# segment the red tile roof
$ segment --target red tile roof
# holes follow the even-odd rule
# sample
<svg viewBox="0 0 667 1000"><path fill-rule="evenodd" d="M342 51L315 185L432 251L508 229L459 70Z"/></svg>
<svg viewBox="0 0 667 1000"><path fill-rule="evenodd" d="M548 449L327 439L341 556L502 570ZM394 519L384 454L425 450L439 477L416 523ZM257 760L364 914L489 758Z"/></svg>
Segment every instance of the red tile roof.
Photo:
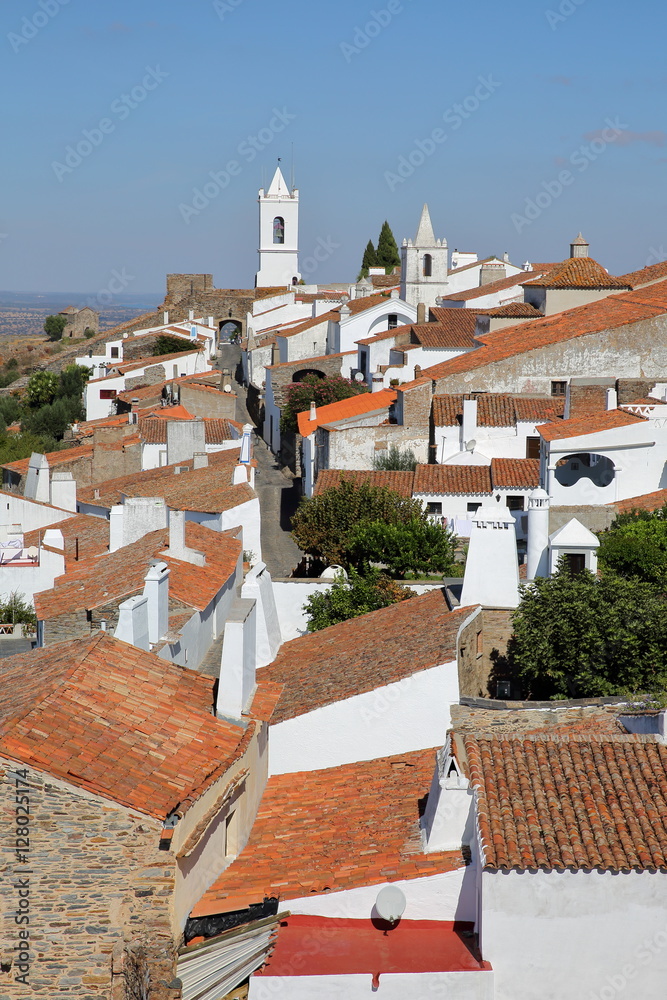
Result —
<svg viewBox="0 0 667 1000"><path fill-rule="evenodd" d="M418 465L415 471L414 488L414 493L478 495L490 494L492 490L489 466L447 465Z"/></svg>
<svg viewBox="0 0 667 1000"><path fill-rule="evenodd" d="M374 487L386 488L398 493L404 497L411 497L414 479L414 473L407 471L389 471L324 469L319 473L313 495L319 495L332 488L338 487L343 479L357 484L366 483Z"/></svg>
<svg viewBox="0 0 667 1000"><path fill-rule="evenodd" d="M285 685L272 720L275 724L398 681L415 673L456 659L456 640L459 629L471 612L471 607L449 611L443 590L438 589L284 643L274 661L262 670L262 680Z"/></svg>
<svg viewBox="0 0 667 1000"><path fill-rule="evenodd" d="M464 740L471 782L478 795L478 817L484 864L487 869L597 869L610 871L657 870L667 871L667 748L650 737L622 736L550 736L542 734L531 737L482 738L468 737Z"/></svg>
<svg viewBox="0 0 667 1000"><path fill-rule="evenodd" d="M164 820L174 809L182 813L242 754L255 729L251 723L246 729L214 718L213 680L178 666L99 632L88 639L63 642L4 660L3 669L4 696L0 708L0 751L1 755L150 816Z"/></svg>
<svg viewBox="0 0 667 1000"><path fill-rule="evenodd" d="M203 418L206 444L221 444L228 441L240 439L242 429L242 425L226 418ZM167 419L161 419L156 415L139 420L139 431L143 443L150 444L167 444L167 425L168 419L175 419L167 415Z"/></svg>
<svg viewBox="0 0 667 1000"><path fill-rule="evenodd" d="M631 425L644 421L642 417L620 409L615 409L584 416L541 425L537 428L538 432L543 439L547 441L576 437Z"/></svg>
<svg viewBox="0 0 667 1000"><path fill-rule="evenodd" d="M532 272L523 271L497 281L458 292L443 297L445 302L464 302L508 289L516 286L519 294L522 284L529 278L534 278L556 265L550 264L548 265L534 265ZM439 318L439 306L430 310Z"/></svg>
<svg viewBox="0 0 667 1000"><path fill-rule="evenodd" d="M632 284L612 276L596 261L588 256L578 258L568 258L555 266L544 276L530 279L524 282L525 286L534 286L559 289L577 288L582 289L630 289Z"/></svg>
<svg viewBox="0 0 667 1000"><path fill-rule="evenodd" d="M120 375L126 374L136 369L157 365L183 357L193 353L199 352L203 349L198 347L194 347L190 349L163 355L157 355L114 364L109 364L112 370L109 375L90 380L89 384L103 381L107 378L114 378Z"/></svg>
<svg viewBox="0 0 667 1000"><path fill-rule="evenodd" d="M318 426L362 415L371 413L377 410L388 410L389 406L396 401L396 392L392 389L384 389L373 393L369 392L363 392L336 402L317 407L317 413L315 419L311 421L309 409L298 414L298 426L299 432L303 437L307 437L316 430Z"/></svg>
<svg viewBox="0 0 667 1000"><path fill-rule="evenodd" d="M478 314L499 318L511 317L532 319L543 318L543 314L531 304L526 302L511 302L499 306L480 310Z"/></svg>
<svg viewBox="0 0 667 1000"><path fill-rule="evenodd" d="M478 340L482 346L471 353L442 362L425 370L422 374L434 380L463 373L558 343L562 343L595 333L618 328L665 314L667 310L667 282L660 282L655 285L606 298L559 313L545 319L506 328Z"/></svg>
<svg viewBox="0 0 667 1000"><path fill-rule="evenodd" d="M539 475L540 463L539 459L493 458L491 462L491 476L494 489L536 489L539 485Z"/></svg>
<svg viewBox="0 0 667 1000"><path fill-rule="evenodd" d="M619 276L621 280L628 283L633 288L638 288L667 278L667 261L662 261L655 264L647 266L641 269Z"/></svg>
<svg viewBox="0 0 667 1000"><path fill-rule="evenodd" d="M433 418L435 426L455 426L461 423L464 399L477 399L477 422L479 426L498 427L514 427L518 421L535 423L554 419L562 414L564 407L564 398L552 397L532 398L502 393L480 393L476 394L442 394L433 397Z"/></svg>
<svg viewBox="0 0 667 1000"><path fill-rule="evenodd" d="M626 513L635 510L655 511L663 507L667 502L667 489L660 489L660 490L647 494L616 502L609 506L614 506L619 513Z"/></svg>
<svg viewBox="0 0 667 1000"><path fill-rule="evenodd" d="M109 522L104 518L83 514L70 517L51 526L51 528L62 532L65 545L65 553L67 566L75 565L77 561L88 559L94 556L104 553L108 550L109 536ZM26 546L37 546L43 538L46 528L25 532L24 541Z"/></svg>
<svg viewBox="0 0 667 1000"><path fill-rule="evenodd" d="M92 458L93 452L92 443L74 447L46 453L46 457L51 469L63 465L85 458ZM29 467L30 458L25 458L17 461L6 463L1 466L4 469L9 470L21 475L26 475Z"/></svg>
<svg viewBox="0 0 667 1000"><path fill-rule="evenodd" d="M267 897L287 900L315 894L425 876L464 867L461 851L422 853L419 826L419 801L428 792L434 768L434 750L425 750L322 770L270 777L248 843L240 855L218 878L192 910L193 917L242 909Z"/></svg>
<svg viewBox="0 0 667 1000"><path fill-rule="evenodd" d="M164 560L169 565L169 596L191 608L203 611L234 574L243 545L232 531L218 532L190 521L186 523L186 545L206 556L206 564L201 567L171 557L167 552L170 532L166 528L151 532L137 541L115 551L70 564L66 573L56 579L53 588L35 595L35 607L39 620L47 620L78 610L89 610L115 602L119 603L131 595L143 591L144 579L152 561L156 559Z"/></svg>
<svg viewBox="0 0 667 1000"><path fill-rule="evenodd" d="M471 310L463 309L445 309L438 312L445 314L438 322L413 325L413 331L415 340L424 347L457 348L463 349L476 347L478 342L474 340L477 317L477 313Z"/></svg>

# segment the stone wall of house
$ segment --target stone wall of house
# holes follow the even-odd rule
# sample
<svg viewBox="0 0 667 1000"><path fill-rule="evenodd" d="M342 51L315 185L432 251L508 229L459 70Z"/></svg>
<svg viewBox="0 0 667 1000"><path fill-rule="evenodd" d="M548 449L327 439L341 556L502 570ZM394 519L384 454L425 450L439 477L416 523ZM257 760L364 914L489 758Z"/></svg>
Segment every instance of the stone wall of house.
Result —
<svg viewBox="0 0 667 1000"><path fill-rule="evenodd" d="M608 529L616 516L616 508L612 505L583 505L579 506L551 506L549 513L549 530L550 534L567 524L571 519L575 518L591 531L596 533Z"/></svg>
<svg viewBox="0 0 667 1000"><path fill-rule="evenodd" d="M118 624L119 612L119 604L133 596L143 594L143 586L125 594L121 597L95 608L89 613L84 609L68 611L43 621L43 642L45 646L67 640L90 637L91 633L99 630L105 621L106 631L113 635ZM169 602L169 611L176 613L187 611L194 614L193 609L170 597Z"/></svg>
<svg viewBox="0 0 667 1000"><path fill-rule="evenodd" d="M202 417L236 419L236 395L232 392L228 393L197 388L196 385L181 383L179 388L181 404L195 417Z"/></svg>
<svg viewBox="0 0 667 1000"><path fill-rule="evenodd" d="M141 472L141 443L137 441L135 443L126 445L120 442L116 444L95 443L92 462L90 483L82 483L79 485L89 485L93 483L100 483L110 479L131 475Z"/></svg>
<svg viewBox="0 0 667 1000"><path fill-rule="evenodd" d="M512 611L506 610L483 609L462 631L459 637L458 660L459 684L461 696L487 698L496 692L489 692L489 679L494 666L496 651L501 656L506 653L507 644L512 633L511 618Z"/></svg>
<svg viewBox="0 0 667 1000"><path fill-rule="evenodd" d="M91 329L96 335L99 331L99 313L88 307L85 307L73 314L67 314L67 323L63 331L63 339L70 338L80 338L84 336L86 329Z"/></svg>
<svg viewBox="0 0 667 1000"><path fill-rule="evenodd" d="M656 379L646 379L636 378L634 379L618 379L616 383L618 406L629 403L648 397L656 383Z"/></svg>
<svg viewBox="0 0 667 1000"><path fill-rule="evenodd" d="M573 379L569 386L569 418L574 419L598 413L607 409L607 389L616 387L614 380L601 380L582 384L580 379Z"/></svg>
<svg viewBox="0 0 667 1000"><path fill-rule="evenodd" d="M29 848L20 845L25 864L17 857L15 769L21 764L0 760L1 851L3 905L0 917L0 996L5 1000L50 1000L56 996L95 1000L179 1000L181 988L174 988L176 947L171 926L171 906L176 878L175 859L171 853L159 850L161 822L27 768L27 791L19 784L19 795L28 794L30 814ZM27 945L27 983L17 982L19 955L16 945ZM29 917L30 924L14 923L19 904ZM20 930L29 930L29 938L19 937Z"/></svg>
<svg viewBox="0 0 667 1000"><path fill-rule="evenodd" d="M146 368L143 374L126 378L125 383L125 392L136 386L143 385L151 385L164 382L167 378L164 364L156 364Z"/></svg>

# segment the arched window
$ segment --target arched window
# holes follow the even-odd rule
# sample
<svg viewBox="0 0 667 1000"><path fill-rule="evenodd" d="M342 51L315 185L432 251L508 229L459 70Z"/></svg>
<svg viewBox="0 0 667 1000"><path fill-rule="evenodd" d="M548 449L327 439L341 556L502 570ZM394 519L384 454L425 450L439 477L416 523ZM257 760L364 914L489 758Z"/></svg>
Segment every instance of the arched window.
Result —
<svg viewBox="0 0 667 1000"><path fill-rule="evenodd" d="M280 217L276 217L273 221L273 244L284 244L284 233L285 227L284 222L284 218Z"/></svg>
<svg viewBox="0 0 667 1000"><path fill-rule="evenodd" d="M423 277L432 277L432 256L429 254L425 254L423 260Z"/></svg>

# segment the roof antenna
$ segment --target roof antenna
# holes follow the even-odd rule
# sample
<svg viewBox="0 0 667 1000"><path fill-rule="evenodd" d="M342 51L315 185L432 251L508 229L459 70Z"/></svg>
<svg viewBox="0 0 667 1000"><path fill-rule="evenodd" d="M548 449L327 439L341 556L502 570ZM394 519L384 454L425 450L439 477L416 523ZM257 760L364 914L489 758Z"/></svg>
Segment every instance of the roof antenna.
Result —
<svg viewBox="0 0 667 1000"><path fill-rule="evenodd" d="M294 144L295 143L291 142L291 189L293 193L295 187L294 166Z"/></svg>

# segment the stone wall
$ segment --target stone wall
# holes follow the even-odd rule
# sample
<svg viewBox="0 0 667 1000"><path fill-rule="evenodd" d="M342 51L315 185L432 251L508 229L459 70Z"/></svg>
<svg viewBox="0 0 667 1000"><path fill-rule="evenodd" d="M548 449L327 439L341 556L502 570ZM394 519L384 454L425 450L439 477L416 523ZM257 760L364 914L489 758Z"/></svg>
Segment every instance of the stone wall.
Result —
<svg viewBox="0 0 667 1000"><path fill-rule="evenodd" d="M17 860L15 824L17 784L9 775L18 765L4 760L0 761L0 799L3 821L0 835L4 902L1 915L0 996L5 1000L51 999L57 995L88 1000L179 1000L181 988L174 988L176 946L171 927L171 905L175 884L175 858L168 852L158 850L162 823L28 768L28 792L19 785L19 794L29 795L30 833L26 864ZM18 981L16 944L27 944L19 929L29 929L27 985ZM19 903L19 879L29 905L29 925L17 925L13 918Z"/></svg>
<svg viewBox="0 0 667 1000"><path fill-rule="evenodd" d="M199 388L193 384L182 383L179 388L180 394L180 402L194 417L225 418L234 420L236 416L236 395L232 392L228 393L217 391L213 391L209 388Z"/></svg>
<svg viewBox="0 0 667 1000"><path fill-rule="evenodd" d="M143 374L126 378L124 391L127 391L136 386L152 385L165 382L167 378L164 364L156 364L146 368Z"/></svg>
<svg viewBox="0 0 667 1000"><path fill-rule="evenodd" d="M117 627L119 615L119 604L133 596L143 594L143 587L129 590L121 596L95 608L88 612L84 609L68 611L45 620L43 626L43 642L45 646L66 640L90 638L91 633L99 631L104 620L107 633L113 634ZM170 597L169 602L169 614L187 612L194 615L193 609Z"/></svg>
<svg viewBox="0 0 667 1000"><path fill-rule="evenodd" d="M580 506L551 506L549 513L549 530L550 534L567 524L571 519L575 518L592 532L596 533L608 529L616 516L616 509L614 505L584 505Z"/></svg>
<svg viewBox="0 0 667 1000"><path fill-rule="evenodd" d="M460 696L486 698L495 693L489 691L489 679L494 664L493 653L504 655L512 632L511 618L512 612L508 610L484 609L463 629L459 638L458 661Z"/></svg>

